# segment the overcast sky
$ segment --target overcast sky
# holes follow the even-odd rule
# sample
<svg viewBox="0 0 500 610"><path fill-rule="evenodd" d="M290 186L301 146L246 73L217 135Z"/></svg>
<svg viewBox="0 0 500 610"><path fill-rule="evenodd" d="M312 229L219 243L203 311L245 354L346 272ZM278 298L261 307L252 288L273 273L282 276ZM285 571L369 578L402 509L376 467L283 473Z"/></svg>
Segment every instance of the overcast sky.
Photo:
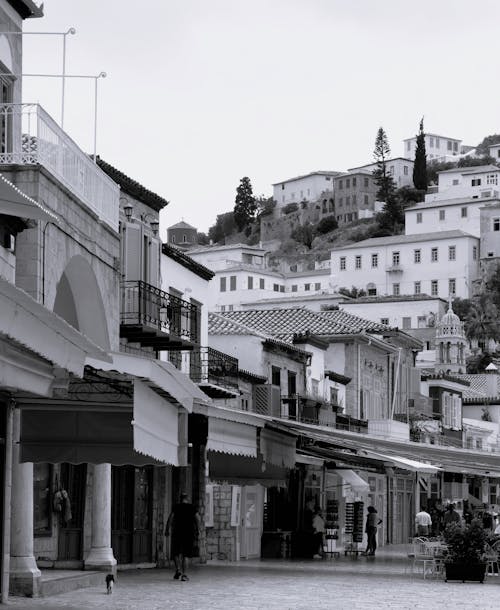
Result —
<svg viewBox="0 0 500 610"><path fill-rule="evenodd" d="M25 22L24 31L64 31L73 25L78 33L67 38L67 74L109 74L99 85L98 155L171 202L162 215L162 231L182 218L205 232L219 213L233 209L236 188L242 176L250 176L255 194L272 195L271 183L315 170L341 170L371 162L375 136L379 125L386 130L394 157L403 154L402 139L416 134L420 117L425 114L425 129L475 145L486 135L500 131L498 25L500 21L500 2L495 0L263 0L45 0L45 18ZM65 129L86 151L93 152L93 81L67 80ZM56 73L62 69L61 37L24 36L24 72ZM24 78L24 101L39 101L55 119L60 120L60 84L54 79Z"/></svg>

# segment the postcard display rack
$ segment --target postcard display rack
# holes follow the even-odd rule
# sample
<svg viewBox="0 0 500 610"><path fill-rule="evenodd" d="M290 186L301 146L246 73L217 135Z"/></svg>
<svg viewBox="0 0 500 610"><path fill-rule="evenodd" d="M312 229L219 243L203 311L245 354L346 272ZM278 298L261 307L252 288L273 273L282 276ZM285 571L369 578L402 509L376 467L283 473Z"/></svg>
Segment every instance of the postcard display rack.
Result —
<svg viewBox="0 0 500 610"><path fill-rule="evenodd" d="M339 503L337 499L331 497L327 497L326 506L326 510L325 531L323 551L326 556L335 557L340 556L336 546L338 538L339 524Z"/></svg>
<svg viewBox="0 0 500 610"><path fill-rule="evenodd" d="M344 551L345 555L351 554L357 557L362 551L359 547L359 543L363 542L363 527L364 503L360 501L352 503L346 503L345 522L345 529L346 539L351 538L350 542L346 542Z"/></svg>

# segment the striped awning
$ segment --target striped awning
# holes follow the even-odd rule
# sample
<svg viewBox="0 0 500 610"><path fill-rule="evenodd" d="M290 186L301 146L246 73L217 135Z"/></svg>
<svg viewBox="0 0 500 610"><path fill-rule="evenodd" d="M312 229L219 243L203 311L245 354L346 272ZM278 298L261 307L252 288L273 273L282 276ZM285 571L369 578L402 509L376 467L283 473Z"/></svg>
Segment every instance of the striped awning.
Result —
<svg viewBox="0 0 500 610"><path fill-rule="evenodd" d="M257 427L228 420L210 417L208 423L208 431L207 450L210 451L257 458Z"/></svg>

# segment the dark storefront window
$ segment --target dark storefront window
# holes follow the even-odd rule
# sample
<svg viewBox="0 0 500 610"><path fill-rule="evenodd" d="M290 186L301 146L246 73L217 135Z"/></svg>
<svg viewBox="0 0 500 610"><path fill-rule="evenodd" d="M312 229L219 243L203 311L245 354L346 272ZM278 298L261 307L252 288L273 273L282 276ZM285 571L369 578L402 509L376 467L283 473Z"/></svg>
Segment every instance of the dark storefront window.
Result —
<svg viewBox="0 0 500 610"><path fill-rule="evenodd" d="M33 476L34 508L34 536L51 536L51 489L52 467L50 464L42 463L35 463L33 466L34 478Z"/></svg>

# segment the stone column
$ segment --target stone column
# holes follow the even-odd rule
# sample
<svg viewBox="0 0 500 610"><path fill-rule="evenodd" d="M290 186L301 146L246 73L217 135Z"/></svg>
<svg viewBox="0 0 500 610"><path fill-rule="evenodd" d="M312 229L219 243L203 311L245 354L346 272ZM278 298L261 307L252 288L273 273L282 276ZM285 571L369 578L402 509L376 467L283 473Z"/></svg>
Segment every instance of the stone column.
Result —
<svg viewBox="0 0 500 610"><path fill-rule="evenodd" d="M9 588L11 593L25 595L30 597L39 595L41 573L36 564L34 556L33 505L33 463L20 463L20 410L15 408L13 418L13 431L12 470L11 505L10 578Z"/></svg>
<svg viewBox="0 0 500 610"><path fill-rule="evenodd" d="M92 512L92 523L91 548L88 556L85 561L85 569L90 570L101 570L116 573L116 563L111 546L111 464L98 464L93 467Z"/></svg>

